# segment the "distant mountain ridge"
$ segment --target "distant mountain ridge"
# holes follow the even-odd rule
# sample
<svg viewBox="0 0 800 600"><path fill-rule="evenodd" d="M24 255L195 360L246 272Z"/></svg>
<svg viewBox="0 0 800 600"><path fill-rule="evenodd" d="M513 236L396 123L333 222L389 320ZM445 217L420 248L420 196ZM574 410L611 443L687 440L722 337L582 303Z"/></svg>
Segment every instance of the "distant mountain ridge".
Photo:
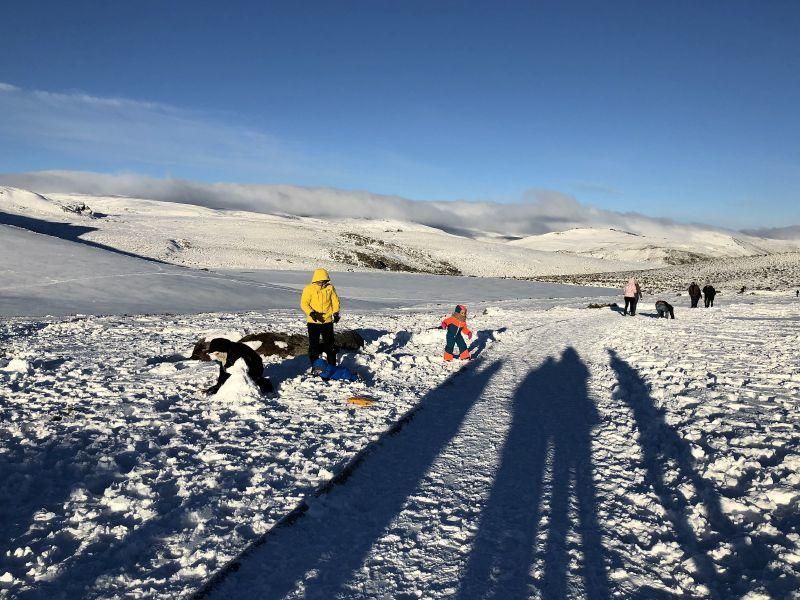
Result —
<svg viewBox="0 0 800 600"><path fill-rule="evenodd" d="M298 216L297 200L288 195L282 211L266 212L211 208L199 204L126 197L64 193L38 193L11 187L0 187L0 223L144 258L194 268L304 270L321 266L335 270L376 270L415 272L448 275L519 277L625 271L699 262L718 258L750 256L797 251L800 242L760 238L734 232L643 220L637 232L621 227L581 227L522 237L490 231L431 226L403 219ZM473 225L482 224L476 216Z"/></svg>
<svg viewBox="0 0 800 600"><path fill-rule="evenodd" d="M683 229L673 228L670 235L649 235L609 228L578 228L532 236L510 242L510 244L543 251L557 252L618 261L642 261L657 265L676 265L727 257L752 256L794 251L799 246L743 234L739 235L718 230L689 227Z"/></svg>
<svg viewBox="0 0 800 600"><path fill-rule="evenodd" d="M792 225L794 226L789 226L773 228L764 228L744 230L743 233L753 236L779 240L800 240L800 225Z"/></svg>

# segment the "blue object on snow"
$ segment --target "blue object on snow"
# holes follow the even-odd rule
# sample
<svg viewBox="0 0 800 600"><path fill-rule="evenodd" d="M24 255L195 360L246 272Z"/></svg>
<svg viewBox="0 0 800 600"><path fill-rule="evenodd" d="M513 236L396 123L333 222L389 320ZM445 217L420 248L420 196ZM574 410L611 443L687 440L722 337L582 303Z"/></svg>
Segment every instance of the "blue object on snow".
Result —
<svg viewBox="0 0 800 600"><path fill-rule="evenodd" d="M333 380L354 381L358 380L358 376L345 367L341 366L331 365L323 359L319 358L313 363L312 370L315 374L319 375L324 381Z"/></svg>

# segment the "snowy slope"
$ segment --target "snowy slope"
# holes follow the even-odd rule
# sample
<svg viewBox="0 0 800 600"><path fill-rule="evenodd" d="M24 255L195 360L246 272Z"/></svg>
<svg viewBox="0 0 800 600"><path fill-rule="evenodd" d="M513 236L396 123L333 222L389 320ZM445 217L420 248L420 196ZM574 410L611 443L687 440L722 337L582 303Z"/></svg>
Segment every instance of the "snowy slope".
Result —
<svg viewBox="0 0 800 600"><path fill-rule="evenodd" d="M648 263L652 265L693 263L702 260L726 257L739 257L791 251L800 248L800 244L793 242L782 242L749 236L745 234L736 234L688 226L684 228L674 228L671 236L633 233L614 229L579 228L533 236L510 242L511 245L543 251L564 253L612 260Z"/></svg>
<svg viewBox="0 0 800 600"><path fill-rule="evenodd" d="M0 316L35 315L99 314L201 312L221 309L240 310L294 306L297 302L297 292L290 288L238 279L141 259L51 236L38 234L14 227L0 225L0 256L4 257L0 270Z"/></svg>
<svg viewBox="0 0 800 600"><path fill-rule="evenodd" d="M222 271L214 272L185 268L126 255L104 248L32 232L14 227L0 225L0 254L5 262L0 268L0 316L94 314L183 313L260 310L271 308L290 308L299 310L299 291L309 282L310 271ZM346 311L425 304L437 297L444 301L451 297L469 303L486 300L591 296L615 292L588 288L522 281L374 272L342 273L332 272Z"/></svg>
<svg viewBox="0 0 800 600"><path fill-rule="evenodd" d="M702 286L707 282L713 284L719 293L730 294L755 291L788 291L792 293L800 288L800 252L710 260L694 264L675 265L657 269L611 272L583 275L572 275L543 277L539 280L582 285L596 285L620 289L629 278L635 276L640 282L645 293L686 291L691 281L696 281Z"/></svg>
<svg viewBox="0 0 800 600"><path fill-rule="evenodd" d="M759 298L706 310L678 310L675 322L650 318L651 307L643 306L637 318L624 318L609 310L585 310L585 299L542 310L536 301L501 302L476 311L471 321L478 359L464 371L440 361L442 333L431 329L445 308L349 315L342 324L362 330L370 341L364 353L344 360L367 377L367 383L327 385L304 374L306 358L269 362L266 371L279 385L279 396L257 402L246 394L198 395L214 379L215 367L185 359L197 337L267 330L303 331L295 312L0 321L0 596L19 598L173 598L190 593L308 496L310 509L294 524L270 535L211 596L216 598L510 597L785 598L798 589L800 557L796 520L800 493L798 441L800 382L796 362L800 306L795 301ZM397 434L383 437L346 480L316 498L313 492L341 471L358 452L415 407L420 407ZM343 400L352 392L371 394L379 403L367 409L350 408Z"/></svg>
<svg viewBox="0 0 800 600"><path fill-rule="evenodd" d="M363 219L322 219L204 208L193 205L137 199L60 194L41 195L12 188L0 187L0 223L4 223L4 213L47 222L66 222L86 230L80 233L80 238L135 254L189 267L256 269L308 269L320 266L337 270L358 270L373 269L484 276L524 276L566 273L585 273L638 267L642 262L627 262L579 256L566 256L509 245L500 240L494 242L453 235L439 229L406 222ZM87 205L99 218L65 211L62 206ZM42 225L31 221L23 226L36 227Z"/></svg>

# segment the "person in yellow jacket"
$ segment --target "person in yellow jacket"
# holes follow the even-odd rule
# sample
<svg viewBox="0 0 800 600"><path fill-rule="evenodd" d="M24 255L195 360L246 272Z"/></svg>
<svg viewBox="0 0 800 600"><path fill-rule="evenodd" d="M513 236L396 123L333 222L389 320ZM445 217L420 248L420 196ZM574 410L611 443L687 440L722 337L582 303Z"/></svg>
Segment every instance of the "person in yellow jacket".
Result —
<svg viewBox="0 0 800 600"><path fill-rule="evenodd" d="M322 352L326 353L327 362L332 365L336 365L336 354L334 338L334 324L339 322L340 302L334 286L331 284L328 272L324 269L316 269L314 273L310 284L303 289L300 305L307 318L307 324L309 340L309 358L312 365Z"/></svg>

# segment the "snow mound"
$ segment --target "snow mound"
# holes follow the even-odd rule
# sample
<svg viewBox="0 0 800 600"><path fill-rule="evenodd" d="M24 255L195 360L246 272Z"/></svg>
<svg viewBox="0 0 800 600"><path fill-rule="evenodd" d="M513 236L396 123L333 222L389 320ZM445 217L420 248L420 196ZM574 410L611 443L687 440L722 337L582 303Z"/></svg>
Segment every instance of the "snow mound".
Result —
<svg viewBox="0 0 800 600"><path fill-rule="evenodd" d="M246 362L240 358L228 371L230 377L213 397L213 400L223 405L230 410L242 416L256 417L263 406L263 399L258 387L248 376Z"/></svg>
<svg viewBox="0 0 800 600"><path fill-rule="evenodd" d="M26 374L30 372L31 368L28 362L21 358L14 358L9 361L8 364L1 368L0 369L5 372L12 373Z"/></svg>

